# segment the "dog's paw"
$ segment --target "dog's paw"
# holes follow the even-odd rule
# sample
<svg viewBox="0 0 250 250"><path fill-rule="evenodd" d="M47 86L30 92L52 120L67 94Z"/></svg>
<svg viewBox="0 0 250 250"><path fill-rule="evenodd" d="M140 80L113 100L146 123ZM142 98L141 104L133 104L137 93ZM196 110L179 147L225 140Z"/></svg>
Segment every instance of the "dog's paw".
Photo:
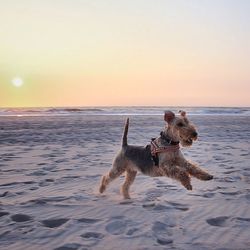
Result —
<svg viewBox="0 0 250 250"><path fill-rule="evenodd" d="M213 175L208 174L204 179L205 180L212 180L213 179Z"/></svg>
<svg viewBox="0 0 250 250"><path fill-rule="evenodd" d="M103 176L101 182L99 189L99 192L102 193L105 191L106 187L105 182L106 182L106 178L107 177Z"/></svg>
<svg viewBox="0 0 250 250"><path fill-rule="evenodd" d="M193 185L189 184L185 186L187 190L192 190L192 186Z"/></svg>
<svg viewBox="0 0 250 250"><path fill-rule="evenodd" d="M103 185L102 184L99 188L99 192L102 193L105 191L106 187Z"/></svg>

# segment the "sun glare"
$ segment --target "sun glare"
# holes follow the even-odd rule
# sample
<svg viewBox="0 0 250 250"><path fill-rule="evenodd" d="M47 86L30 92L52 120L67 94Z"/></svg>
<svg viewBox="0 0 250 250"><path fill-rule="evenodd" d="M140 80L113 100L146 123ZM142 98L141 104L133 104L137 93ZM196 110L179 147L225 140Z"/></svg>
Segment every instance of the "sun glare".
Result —
<svg viewBox="0 0 250 250"><path fill-rule="evenodd" d="M21 87L23 84L23 80L21 78L17 77L16 77L12 79L12 84L16 87Z"/></svg>

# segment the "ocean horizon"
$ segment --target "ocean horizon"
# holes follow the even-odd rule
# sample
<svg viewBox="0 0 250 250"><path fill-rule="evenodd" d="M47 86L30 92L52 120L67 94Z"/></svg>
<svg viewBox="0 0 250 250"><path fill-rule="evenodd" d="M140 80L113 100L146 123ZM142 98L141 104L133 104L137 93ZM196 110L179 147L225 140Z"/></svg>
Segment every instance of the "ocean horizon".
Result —
<svg viewBox="0 0 250 250"><path fill-rule="evenodd" d="M231 115L250 116L250 107L201 107L169 106L87 106L82 107L49 107L15 108L0 108L0 116L18 116L16 117L25 116L61 116L80 115L78 116L87 115L157 115L155 116L161 115L166 110L172 110L173 112L177 112L180 110L184 110L190 115Z"/></svg>

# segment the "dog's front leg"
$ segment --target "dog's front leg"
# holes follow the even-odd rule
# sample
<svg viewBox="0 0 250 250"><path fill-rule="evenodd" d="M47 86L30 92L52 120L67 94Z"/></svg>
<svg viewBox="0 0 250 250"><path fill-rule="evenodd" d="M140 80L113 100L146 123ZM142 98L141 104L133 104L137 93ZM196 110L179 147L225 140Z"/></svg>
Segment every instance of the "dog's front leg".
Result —
<svg viewBox="0 0 250 250"><path fill-rule="evenodd" d="M180 168L180 167L172 165L165 165L163 166L163 170L165 174L165 175L176 180L180 181L183 186L188 190L192 190L191 180L189 175L185 170Z"/></svg>
<svg viewBox="0 0 250 250"><path fill-rule="evenodd" d="M202 169L196 164L190 162L186 160L183 160L182 165L181 163L181 167L183 167L187 170L189 174L201 180L209 180L213 179L213 176L209 174L209 173Z"/></svg>

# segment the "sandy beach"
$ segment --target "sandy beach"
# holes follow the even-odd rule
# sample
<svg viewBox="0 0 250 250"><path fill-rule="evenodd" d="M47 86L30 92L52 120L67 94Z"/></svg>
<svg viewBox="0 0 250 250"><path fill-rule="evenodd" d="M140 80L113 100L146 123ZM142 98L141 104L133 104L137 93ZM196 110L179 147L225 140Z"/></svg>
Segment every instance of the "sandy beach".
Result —
<svg viewBox="0 0 250 250"><path fill-rule="evenodd" d="M206 182L192 179L193 191L187 191L177 182L168 178L152 178L139 174L131 188L132 200L123 200L119 190L124 177L115 181L102 196L97 192L101 175L108 171L115 155L120 146L121 136L126 115L73 115L69 116L22 116L0 117L0 250L32 249L41 250L45 249L60 250L111 249L130 250L175 249L191 250L198 249L250 249L250 146L250 116L232 115L195 115L189 117L198 128L199 138L192 147L182 149L185 156L198 164L215 176L214 180ZM148 144L151 138L158 136L164 125L162 116L134 115L130 117L130 125L128 139L129 144L144 145Z"/></svg>

